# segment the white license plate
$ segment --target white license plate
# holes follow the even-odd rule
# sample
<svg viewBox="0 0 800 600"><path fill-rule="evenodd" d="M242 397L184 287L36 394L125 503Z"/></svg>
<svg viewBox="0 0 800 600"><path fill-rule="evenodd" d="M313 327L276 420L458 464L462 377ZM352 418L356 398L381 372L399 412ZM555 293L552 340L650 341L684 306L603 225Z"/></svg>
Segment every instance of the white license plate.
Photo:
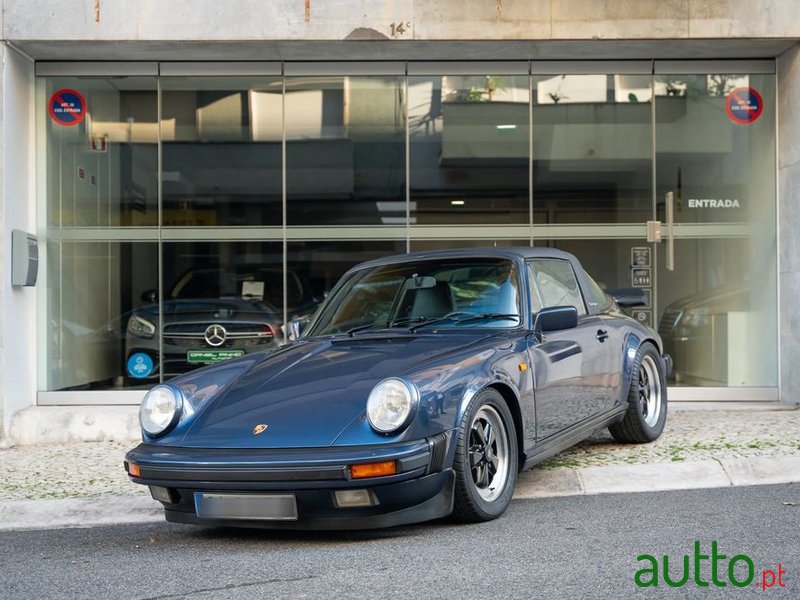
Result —
<svg viewBox="0 0 800 600"><path fill-rule="evenodd" d="M293 521L298 519L295 494L236 494L197 492L194 495L196 513L198 517L212 519L238 519L261 520Z"/></svg>

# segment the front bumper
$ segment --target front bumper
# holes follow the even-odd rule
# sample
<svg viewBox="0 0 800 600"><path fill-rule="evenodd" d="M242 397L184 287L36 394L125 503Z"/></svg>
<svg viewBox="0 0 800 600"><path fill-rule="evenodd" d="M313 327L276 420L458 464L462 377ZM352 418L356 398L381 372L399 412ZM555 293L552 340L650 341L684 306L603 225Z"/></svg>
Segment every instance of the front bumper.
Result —
<svg viewBox="0 0 800 600"><path fill-rule="evenodd" d="M260 527L283 529L363 529L387 527L425 521L450 515L453 505L454 472L444 465L451 434L441 434L431 439L396 445L361 447L267 450L240 449L218 450L186 448L167 448L143 443L126 455L125 468L130 475L130 464L139 466L140 477L129 477L134 483L166 489L171 501L161 500L167 521L217 526ZM214 519L197 516L194 497L196 492L265 493L291 493L296 498L297 521ZM350 464L396 460L397 473L393 475L354 480L350 474ZM369 489L376 505L350 508L337 507L333 492L344 489Z"/></svg>

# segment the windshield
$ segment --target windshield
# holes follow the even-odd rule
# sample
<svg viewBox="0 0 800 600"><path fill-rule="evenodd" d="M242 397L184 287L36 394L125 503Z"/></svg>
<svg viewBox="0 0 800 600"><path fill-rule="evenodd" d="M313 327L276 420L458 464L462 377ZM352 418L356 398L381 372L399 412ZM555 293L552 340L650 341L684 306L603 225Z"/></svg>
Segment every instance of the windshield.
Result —
<svg viewBox="0 0 800 600"><path fill-rule="evenodd" d="M319 317L308 332L309 336L383 328L400 327L419 328L435 322L437 327L514 327L520 324L520 300L515 266L511 260L491 258L466 258L456 259L419 261L380 266L355 272L328 301Z"/></svg>

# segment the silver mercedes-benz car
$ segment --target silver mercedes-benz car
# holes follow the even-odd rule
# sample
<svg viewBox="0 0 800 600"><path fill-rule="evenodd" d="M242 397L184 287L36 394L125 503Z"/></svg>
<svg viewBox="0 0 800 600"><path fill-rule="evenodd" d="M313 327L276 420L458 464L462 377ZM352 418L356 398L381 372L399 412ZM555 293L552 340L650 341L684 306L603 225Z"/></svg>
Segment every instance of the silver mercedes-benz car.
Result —
<svg viewBox="0 0 800 600"><path fill-rule="evenodd" d="M141 294L144 305L133 311L128 319L125 336L125 373L132 379L144 380L158 377L160 370L166 378L177 375L197 367L222 361L249 353L275 347L283 338L283 282L281 269L249 265L236 267L215 266L189 270L180 277L163 299L163 362L159 350L159 306L156 289ZM287 301L289 318L302 318L311 314L319 303L306 279L296 272L288 271L287 276Z"/></svg>

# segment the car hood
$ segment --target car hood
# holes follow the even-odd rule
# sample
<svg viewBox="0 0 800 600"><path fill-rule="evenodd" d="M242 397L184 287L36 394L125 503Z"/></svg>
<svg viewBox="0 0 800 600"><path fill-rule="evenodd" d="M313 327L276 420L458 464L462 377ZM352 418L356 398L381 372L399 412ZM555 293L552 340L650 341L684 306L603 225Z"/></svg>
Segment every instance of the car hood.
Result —
<svg viewBox="0 0 800 600"><path fill-rule="evenodd" d="M190 447L269 448L321 447L333 445L337 437L355 420L365 418L366 399L373 386L385 377L409 375L415 368L447 353L460 351L494 334L477 332L474 336L457 334L379 335L359 335L354 337L306 341L267 355L253 366L195 417L178 445ZM254 428L262 423L268 428L258 435L253 433Z"/></svg>

